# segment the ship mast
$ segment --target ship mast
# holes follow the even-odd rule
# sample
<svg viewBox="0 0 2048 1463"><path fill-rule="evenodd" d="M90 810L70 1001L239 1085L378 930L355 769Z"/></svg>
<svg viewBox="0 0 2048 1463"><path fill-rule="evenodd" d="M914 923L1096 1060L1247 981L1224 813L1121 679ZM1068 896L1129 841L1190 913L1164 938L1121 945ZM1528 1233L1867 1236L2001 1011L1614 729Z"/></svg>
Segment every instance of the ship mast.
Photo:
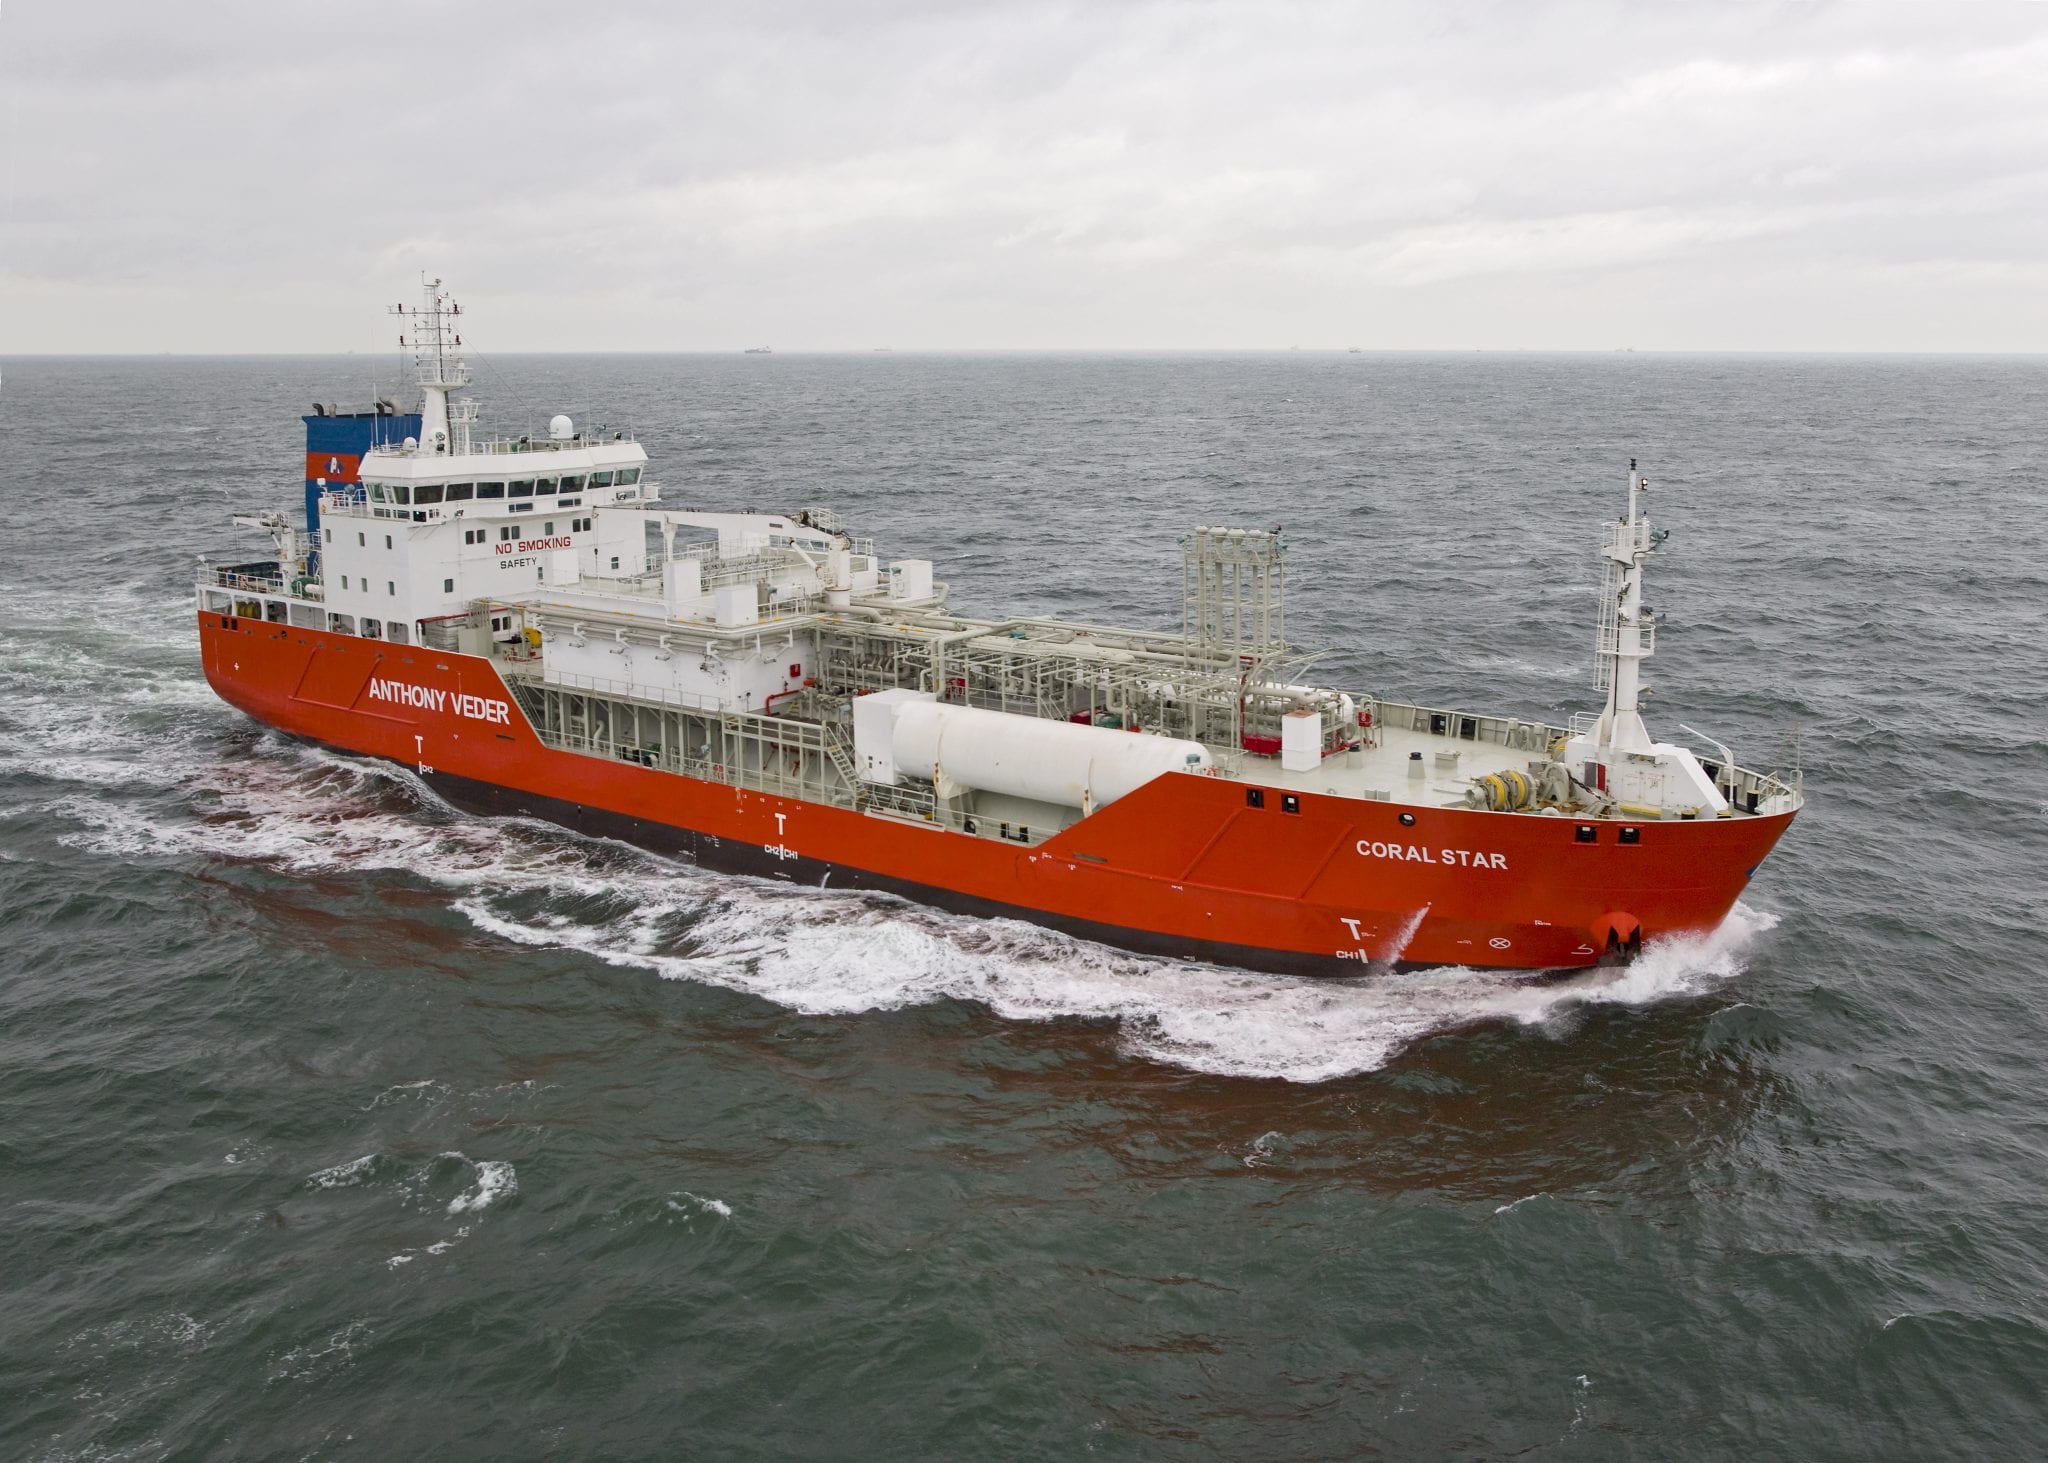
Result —
<svg viewBox="0 0 2048 1463"><path fill-rule="evenodd" d="M430 453L462 455L471 451L471 427L477 419L477 404L471 397L450 397L450 393L470 385L471 377L458 328L461 308L444 289L441 278L428 279L422 274L422 304L410 308L400 303L389 312L401 319L400 347L412 351L423 398L420 446Z"/></svg>
<svg viewBox="0 0 2048 1463"><path fill-rule="evenodd" d="M1640 663L1654 653L1655 616L1642 600L1645 561L1666 535L1653 532L1642 510L1642 496L1650 484L1631 458L1627 513L1620 521L1606 525L1603 549L1602 607L1596 644L1600 686L1609 693L1591 740L1601 751L1643 751L1653 744L1637 708L1642 694Z"/></svg>

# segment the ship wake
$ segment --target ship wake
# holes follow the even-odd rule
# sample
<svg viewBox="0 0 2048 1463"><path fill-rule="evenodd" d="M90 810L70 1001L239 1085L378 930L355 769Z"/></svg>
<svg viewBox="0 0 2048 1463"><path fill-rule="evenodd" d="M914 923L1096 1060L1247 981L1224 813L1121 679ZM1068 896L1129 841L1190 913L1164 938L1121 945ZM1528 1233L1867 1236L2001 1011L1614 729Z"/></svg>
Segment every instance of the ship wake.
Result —
<svg viewBox="0 0 2048 1463"><path fill-rule="evenodd" d="M1776 924L1775 916L1741 907L1707 938L1653 943L1634 966L1539 982L1515 973L1446 967L1348 979L1284 977L1128 954L1017 921L966 919L881 898L830 896L705 877L716 886L642 897L624 920L520 919L498 913L491 894L470 895L458 905L481 927L513 942L575 949L611 963L743 991L808 1015L843 1015L951 1000L973 1001L1012 1021L1097 1020L1116 1023L1124 1049L1134 1056L1212 1074L1317 1083L1379 1068L1416 1041L1435 1033L1488 1022L1559 1028L1576 1009L1594 1005L1646 1006L1702 993L1738 974L1755 939Z"/></svg>

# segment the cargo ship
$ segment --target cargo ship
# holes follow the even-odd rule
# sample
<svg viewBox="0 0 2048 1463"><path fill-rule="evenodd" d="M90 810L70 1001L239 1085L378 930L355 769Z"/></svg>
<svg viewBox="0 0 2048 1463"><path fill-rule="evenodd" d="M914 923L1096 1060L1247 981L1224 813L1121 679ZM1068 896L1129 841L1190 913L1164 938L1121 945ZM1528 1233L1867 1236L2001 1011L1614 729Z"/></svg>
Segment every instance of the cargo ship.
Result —
<svg viewBox="0 0 2048 1463"><path fill-rule="evenodd" d="M1561 725L1497 710L1423 706L1306 682L1285 630L1286 536L1270 528L1194 525L1183 538L1178 630L957 611L930 558L890 557L827 506L792 504L780 511L685 505L663 494L635 437L555 416L543 432L485 434L461 344L462 310L437 279L395 311L421 400L316 408L307 425L304 522L261 508L233 521L272 536L269 558L200 563L196 610L205 675L222 698L264 724L335 749L403 764L458 808L541 818L705 866L818 888L887 891L970 915L1028 920L1122 948L1265 970L1350 976L1412 965L1564 970L1628 959L1649 939L1707 932L1724 918L1803 804L1800 778L1651 736L1638 709L1657 620L1643 599L1646 564L1664 540L1645 515L1647 480L1631 461L1624 510L1600 529L1603 587L1595 639L1601 705Z"/></svg>

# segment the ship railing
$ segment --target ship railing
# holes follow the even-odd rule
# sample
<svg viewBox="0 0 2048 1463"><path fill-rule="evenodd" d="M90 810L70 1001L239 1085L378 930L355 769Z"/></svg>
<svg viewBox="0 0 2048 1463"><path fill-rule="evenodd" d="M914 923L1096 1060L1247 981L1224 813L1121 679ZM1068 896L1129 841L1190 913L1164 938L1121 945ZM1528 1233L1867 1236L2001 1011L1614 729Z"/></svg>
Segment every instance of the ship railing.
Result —
<svg viewBox="0 0 2048 1463"><path fill-rule="evenodd" d="M632 430L604 428L600 434L586 435L582 434L563 440L528 435L517 438L495 438L472 442L471 451L478 454L505 455L581 450L616 443L632 443L638 440Z"/></svg>
<svg viewBox="0 0 2048 1463"><path fill-rule="evenodd" d="M831 728L816 723L733 710L683 708L681 714L696 723L693 730L674 719L673 702L620 696L593 689L591 698L608 706L603 733L564 723L564 716L579 718L590 713L553 698L579 697L581 688L522 680L514 689L541 739L550 746L710 781L845 807L855 806L863 787L849 775L853 764ZM706 751L694 750L701 739Z"/></svg>
<svg viewBox="0 0 2048 1463"><path fill-rule="evenodd" d="M1727 747L1708 743L1701 734L1685 728L1691 738L1675 742L1691 751L1722 795L1740 812L1766 814L1792 810L1802 803L1801 777L1796 771L1788 777L1775 772L1764 773L1733 764ZM1597 732L1602 712L1581 711L1571 714L1565 733L1574 738L1591 737Z"/></svg>
<svg viewBox="0 0 2048 1463"><path fill-rule="evenodd" d="M1457 741L1488 742L1512 749L1547 754L1551 745L1566 730L1545 723L1497 715L1374 700L1378 724L1383 727L1416 732Z"/></svg>
<svg viewBox="0 0 2048 1463"><path fill-rule="evenodd" d="M700 556L701 584L707 588L760 580L765 576L809 562L791 550L784 548L772 548L766 550L731 556Z"/></svg>
<svg viewBox="0 0 2048 1463"><path fill-rule="evenodd" d="M1621 558L1632 558L1634 554L1648 551L1652 546L1651 528L1648 520L1640 520L1633 524L1625 521L1611 522L1606 527L1607 549L1610 556Z"/></svg>
<svg viewBox="0 0 2048 1463"><path fill-rule="evenodd" d="M367 492L362 486L348 487L330 487L322 493L319 504L320 512L324 515L347 516L360 512L367 507Z"/></svg>
<svg viewBox="0 0 2048 1463"><path fill-rule="evenodd" d="M287 583L273 565L263 566L272 572L266 573L256 571L253 566L246 565L211 569L203 573L200 583L207 586L275 595L286 595L290 591Z"/></svg>
<svg viewBox="0 0 2048 1463"><path fill-rule="evenodd" d="M543 685L565 689L590 691L627 700L717 714L738 710L717 698L629 681L546 668L540 678Z"/></svg>
<svg viewBox="0 0 2048 1463"><path fill-rule="evenodd" d="M1639 633L1637 648L1642 656L1655 654L1656 621L1648 611L1644 611L1635 621L1627 623L1602 621L1596 636L1596 655L1612 656L1622 652L1622 631L1632 625Z"/></svg>
<svg viewBox="0 0 2048 1463"><path fill-rule="evenodd" d="M873 783L864 786L864 795L867 806L875 810L935 822L939 821L939 806L935 791L930 785Z"/></svg>
<svg viewBox="0 0 2048 1463"><path fill-rule="evenodd" d="M540 684L559 689L590 691L624 700L725 716L755 718L781 726L808 724L785 713L778 713L765 706L760 709L736 705L715 697L623 680L545 668L540 678ZM767 699L772 702L787 697L794 699L810 697L808 691L777 692Z"/></svg>
<svg viewBox="0 0 2048 1463"><path fill-rule="evenodd" d="M772 599L766 609L760 613L759 623L772 623L814 615L824 607L823 594L812 592L778 596Z"/></svg>
<svg viewBox="0 0 2048 1463"><path fill-rule="evenodd" d="M1216 775L1234 779L1243 776L1249 756L1243 749L1224 746L1210 746L1210 751Z"/></svg>

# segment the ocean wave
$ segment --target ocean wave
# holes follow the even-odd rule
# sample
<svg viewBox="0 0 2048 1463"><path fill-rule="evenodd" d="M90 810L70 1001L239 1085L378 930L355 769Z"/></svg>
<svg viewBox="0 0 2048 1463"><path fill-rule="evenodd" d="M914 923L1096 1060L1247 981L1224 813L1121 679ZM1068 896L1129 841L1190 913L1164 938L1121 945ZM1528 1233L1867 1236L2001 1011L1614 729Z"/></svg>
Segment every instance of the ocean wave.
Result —
<svg viewBox="0 0 2048 1463"><path fill-rule="evenodd" d="M475 1186L457 1195L448 1202L446 1212L451 1215L469 1212L480 1212L496 1202L517 1192L518 1187L516 1171L511 1163L500 1160L471 1160L459 1152L450 1152L440 1156L459 1160L472 1167Z"/></svg>

